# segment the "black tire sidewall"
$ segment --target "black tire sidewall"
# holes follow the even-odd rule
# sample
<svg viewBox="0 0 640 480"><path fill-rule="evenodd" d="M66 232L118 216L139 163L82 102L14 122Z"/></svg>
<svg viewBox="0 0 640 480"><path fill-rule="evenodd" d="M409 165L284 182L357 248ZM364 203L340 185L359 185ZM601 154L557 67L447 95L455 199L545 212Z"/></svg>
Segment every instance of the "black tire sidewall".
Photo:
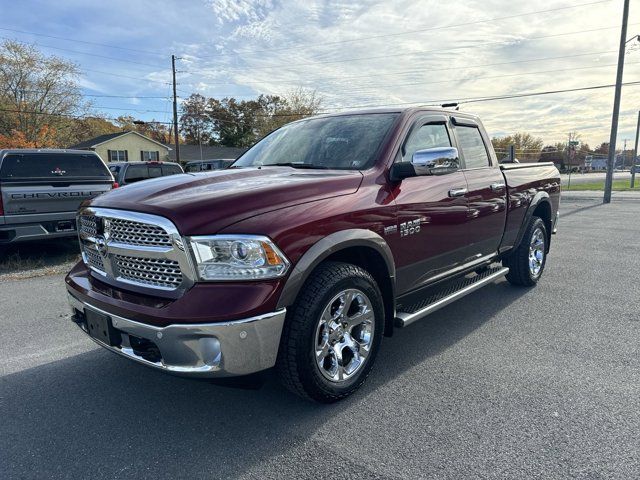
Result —
<svg viewBox="0 0 640 480"><path fill-rule="evenodd" d="M326 286L313 305L304 319L303 334L299 340L297 353L300 379L307 390L314 392L313 397L321 396L323 401L333 401L350 394L362 384L368 375L374 363L381 341L384 325L384 309L380 292L377 286L367 273L361 270L359 275L342 277ZM317 324L324 309L331 299L341 291L352 288L359 289L368 297L371 302L374 313L374 333L370 352L362 369L351 378L341 383L334 383L325 378L320 371L315 360L315 336Z"/></svg>

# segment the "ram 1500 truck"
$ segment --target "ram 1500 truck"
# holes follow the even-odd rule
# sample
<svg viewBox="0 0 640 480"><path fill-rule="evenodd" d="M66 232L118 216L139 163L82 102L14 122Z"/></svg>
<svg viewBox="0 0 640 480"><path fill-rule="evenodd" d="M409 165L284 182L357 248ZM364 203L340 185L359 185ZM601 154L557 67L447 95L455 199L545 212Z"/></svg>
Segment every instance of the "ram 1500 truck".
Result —
<svg viewBox="0 0 640 480"><path fill-rule="evenodd" d="M78 150L32 149L15 149L13 150L0 150L0 249L6 244L31 240L39 240L62 237L76 236L76 213L82 202L110 190L114 182L112 175L100 157L95 152Z"/></svg>
<svg viewBox="0 0 640 480"><path fill-rule="evenodd" d="M560 175L552 163L499 164L480 120L471 115L443 110L408 109L358 112L314 117L290 123L265 137L226 170L169 176L116 189L85 204L77 216L83 259L65 278L74 321L99 345L142 364L174 374L197 377L245 375L275 366L285 386L301 396L328 403L347 396L359 387L370 372L383 338L501 276L516 286L535 286L543 273L559 207Z"/></svg>

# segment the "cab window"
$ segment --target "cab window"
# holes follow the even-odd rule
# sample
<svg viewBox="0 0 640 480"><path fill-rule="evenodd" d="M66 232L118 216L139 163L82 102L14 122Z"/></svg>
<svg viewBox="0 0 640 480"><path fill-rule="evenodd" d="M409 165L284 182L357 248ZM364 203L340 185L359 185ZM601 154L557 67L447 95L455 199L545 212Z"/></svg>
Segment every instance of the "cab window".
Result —
<svg viewBox="0 0 640 480"><path fill-rule="evenodd" d="M165 176L183 173L179 165L162 165L162 170L163 176Z"/></svg>
<svg viewBox="0 0 640 480"><path fill-rule="evenodd" d="M427 124L423 125L419 128L412 131L405 145L404 152L402 156L402 161L410 161L416 151L421 150L440 147L450 147L452 146L446 125L442 123L435 123L433 124Z"/></svg>
<svg viewBox="0 0 640 480"><path fill-rule="evenodd" d="M149 178L149 170L147 166L143 164L141 165L129 165L126 171L125 176L125 182L130 183L140 181Z"/></svg>
<svg viewBox="0 0 640 480"><path fill-rule="evenodd" d="M490 160L482 137L478 128L470 126L456 126L456 133L464 162L467 169L478 168L490 166Z"/></svg>

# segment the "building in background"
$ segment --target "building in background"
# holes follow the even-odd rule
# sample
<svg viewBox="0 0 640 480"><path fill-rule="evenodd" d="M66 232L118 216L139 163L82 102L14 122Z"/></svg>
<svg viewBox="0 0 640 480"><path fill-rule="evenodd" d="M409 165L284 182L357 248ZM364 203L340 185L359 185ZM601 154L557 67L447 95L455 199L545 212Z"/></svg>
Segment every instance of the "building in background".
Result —
<svg viewBox="0 0 640 480"><path fill-rule="evenodd" d="M183 164L190 161L198 160L221 159L236 159L248 149L242 148L238 148L219 146L180 144L180 160ZM169 150L169 159L172 161L176 161L175 150Z"/></svg>
<svg viewBox="0 0 640 480"><path fill-rule="evenodd" d="M134 131L125 131L116 133L102 135L75 145L71 146L72 149L91 150L96 152L105 162L126 161L168 161L170 157L171 148Z"/></svg>

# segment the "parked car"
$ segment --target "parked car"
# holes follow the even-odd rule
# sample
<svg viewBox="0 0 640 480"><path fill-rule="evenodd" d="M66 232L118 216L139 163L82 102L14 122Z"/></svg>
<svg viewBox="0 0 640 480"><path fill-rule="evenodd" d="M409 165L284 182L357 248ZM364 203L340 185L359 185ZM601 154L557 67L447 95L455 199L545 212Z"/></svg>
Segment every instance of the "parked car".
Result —
<svg viewBox="0 0 640 480"><path fill-rule="evenodd" d="M129 359L166 372L195 377L245 375L275 366L285 386L299 395L322 402L333 402L350 394L362 384L373 366L383 336L409 325L453 301L503 276L513 285L534 286L542 277L556 224L560 192L560 174L552 163L499 164L490 140L479 119L464 113L422 109L355 112L310 118L288 124L265 137L226 170L205 175L172 177L109 193L92 200L79 214L83 259L65 278L74 321L98 344Z"/></svg>
<svg viewBox="0 0 640 480"><path fill-rule="evenodd" d="M235 159L210 159L208 160L202 160L190 161L186 163L185 168L186 173L190 173L202 171L219 170L227 168L235 162Z"/></svg>
<svg viewBox="0 0 640 480"><path fill-rule="evenodd" d="M78 150L20 149L0 150L0 245L29 240L38 240L76 235L76 213L81 203L85 200L93 198L111 189L113 184L113 177L104 163L96 153Z"/></svg>
<svg viewBox="0 0 640 480"><path fill-rule="evenodd" d="M138 161L134 162L113 162L109 163L109 168L115 179L116 187L126 185L148 179L184 173L183 169L178 163L153 161Z"/></svg>

